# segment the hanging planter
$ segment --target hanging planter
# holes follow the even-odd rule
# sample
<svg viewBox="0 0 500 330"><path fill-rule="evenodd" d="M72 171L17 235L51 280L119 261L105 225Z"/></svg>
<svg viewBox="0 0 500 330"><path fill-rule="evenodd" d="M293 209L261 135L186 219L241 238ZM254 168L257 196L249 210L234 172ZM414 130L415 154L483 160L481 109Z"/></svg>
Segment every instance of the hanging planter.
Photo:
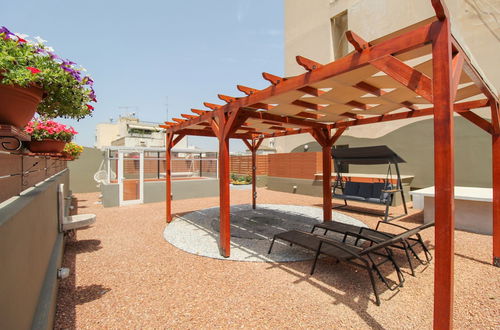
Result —
<svg viewBox="0 0 500 330"><path fill-rule="evenodd" d="M36 111L38 106L42 99L43 91L41 88L33 87L23 87L12 85L4 85L0 83L0 124L12 125L19 128L23 128L33 117ZM2 78L0 75L0 81Z"/></svg>
<svg viewBox="0 0 500 330"><path fill-rule="evenodd" d="M28 40L27 36L10 32L6 27L0 27L0 124L7 124L22 128L33 118L35 111L43 118L52 118L59 117L79 119L92 115L94 107L88 103L96 102L92 78L85 74L85 69L70 60L64 59L55 54L52 48L44 44L45 40L38 37L34 40Z"/></svg>
<svg viewBox="0 0 500 330"><path fill-rule="evenodd" d="M45 140L37 141L31 141L26 144L28 144L28 148L31 152L36 153L62 153L66 144L66 142L65 141L49 139L43 139Z"/></svg>
<svg viewBox="0 0 500 330"><path fill-rule="evenodd" d="M24 131L31 136L31 141L27 143L27 146L30 151L34 153L62 153L65 147L66 143L70 142L75 134L78 134L73 128L56 122L51 120L42 121L40 120L35 120L29 122Z"/></svg>

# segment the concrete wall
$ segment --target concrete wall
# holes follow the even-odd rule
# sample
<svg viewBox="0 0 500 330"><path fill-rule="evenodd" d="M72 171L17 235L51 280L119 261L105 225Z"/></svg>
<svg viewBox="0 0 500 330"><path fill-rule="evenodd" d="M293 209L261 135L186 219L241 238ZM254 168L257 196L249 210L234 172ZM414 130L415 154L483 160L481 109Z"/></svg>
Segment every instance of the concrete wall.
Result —
<svg viewBox="0 0 500 330"><path fill-rule="evenodd" d="M57 188L60 183L64 183L66 194L69 190L69 172L65 170L60 173L23 192L20 196L13 197L0 204L0 329L47 329L52 328L54 319L57 291L57 280L56 273L61 264L63 249L63 234L58 232L58 211Z"/></svg>
<svg viewBox="0 0 500 330"><path fill-rule="evenodd" d="M173 200L177 200L193 198L213 197L219 195L219 179L204 179L202 180L178 180L172 181L172 190ZM151 203L165 201L166 186L164 181L152 181L144 183L144 203ZM104 207L112 207L119 206L119 184L104 184L100 187L103 195L102 202Z"/></svg>
<svg viewBox="0 0 500 330"><path fill-rule="evenodd" d="M95 148L84 147L84 150L78 159L68 162L68 167L70 170L70 181L72 192L77 193L98 192L99 190L96 183L93 178L95 173L97 172L101 163L104 158L102 150Z"/></svg>

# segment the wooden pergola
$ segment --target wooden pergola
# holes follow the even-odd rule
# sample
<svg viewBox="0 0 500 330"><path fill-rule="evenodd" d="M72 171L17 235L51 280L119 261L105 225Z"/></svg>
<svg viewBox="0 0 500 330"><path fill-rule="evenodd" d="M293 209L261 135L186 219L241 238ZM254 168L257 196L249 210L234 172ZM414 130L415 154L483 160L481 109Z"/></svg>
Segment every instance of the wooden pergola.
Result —
<svg viewBox="0 0 500 330"><path fill-rule="evenodd" d="M301 56L296 57L297 62L307 70L304 74L285 78L266 73L262 76L272 84L263 90L237 85L238 90L247 95L242 97L217 96L227 104L221 105L204 103L208 110L191 109L194 114L183 114L162 126L166 131L166 222L172 221L170 160L172 147L186 135L216 137L219 143L220 215L220 251L225 258L230 256L230 206L229 139L241 139L252 153L253 183L252 205L256 207L255 169L256 152L263 139L304 133L311 134L322 147L323 163L323 207L324 221L332 221L331 174L331 148L348 127L426 116L434 117L435 216L435 265L434 328L452 328L454 261L454 125L453 114L457 113L492 135L493 199L493 264L500 267L500 123L499 100L450 31L449 13L441 0L431 0L436 16L374 41L367 42L353 32L347 31L347 38L356 50L335 62L321 64ZM470 110L491 107L491 121L485 119Z"/></svg>

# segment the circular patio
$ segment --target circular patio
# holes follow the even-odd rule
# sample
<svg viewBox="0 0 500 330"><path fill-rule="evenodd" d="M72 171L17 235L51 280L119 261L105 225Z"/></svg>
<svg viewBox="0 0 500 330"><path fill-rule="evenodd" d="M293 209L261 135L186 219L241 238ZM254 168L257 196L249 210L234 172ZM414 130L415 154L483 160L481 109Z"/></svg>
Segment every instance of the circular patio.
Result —
<svg viewBox="0 0 500 330"><path fill-rule="evenodd" d="M231 254L230 258L224 258L220 255L218 246L219 234L219 207L215 207L191 212L175 218L164 230L164 239L178 248L190 253L202 256L226 260L262 262L272 261L277 262L310 260L314 257L313 253L298 247L292 247L280 241L276 241L271 254L267 254L273 236L278 233L290 230L298 230L310 232L314 224L322 222L324 212L320 207L268 204L258 204L256 211L248 204L231 206ZM332 212L332 220L341 222L366 227L361 221L341 213ZM343 235L332 233L327 234L334 239L342 239Z"/></svg>

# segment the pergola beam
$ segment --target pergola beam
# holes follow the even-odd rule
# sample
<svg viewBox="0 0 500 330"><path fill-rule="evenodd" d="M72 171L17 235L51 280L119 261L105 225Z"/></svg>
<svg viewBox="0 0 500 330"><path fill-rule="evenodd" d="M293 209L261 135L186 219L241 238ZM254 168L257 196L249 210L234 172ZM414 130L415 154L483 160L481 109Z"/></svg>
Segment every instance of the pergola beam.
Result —
<svg viewBox="0 0 500 330"><path fill-rule="evenodd" d="M417 111L409 111L366 118L349 121L337 122L329 126L332 128L348 127L357 126L403 119L407 119L419 117L432 115L434 112L434 106L429 108L421 109ZM459 112L468 111L471 109L480 108L488 105L489 101L485 99L481 100L472 101L457 103L453 105L454 111Z"/></svg>
<svg viewBox="0 0 500 330"><path fill-rule="evenodd" d="M423 97L430 102L433 103L432 80L426 75L406 64L395 57L390 55L371 61L370 64L371 64L388 75L419 95Z"/></svg>
<svg viewBox="0 0 500 330"><path fill-rule="evenodd" d="M265 72L263 72L262 75L265 80L269 81L272 85L277 85L287 79L285 79L281 77Z"/></svg>
<svg viewBox="0 0 500 330"><path fill-rule="evenodd" d="M356 51L361 52L369 47L371 45L366 41L362 39L362 38L352 31L348 31L347 30L346 35L347 40L351 43L356 50Z"/></svg>
<svg viewBox="0 0 500 330"><path fill-rule="evenodd" d="M298 64L308 71L312 71L317 69L323 66L323 65L319 63L302 56L296 56L296 60Z"/></svg>
<svg viewBox="0 0 500 330"><path fill-rule="evenodd" d="M268 74L264 74L265 78L268 78L276 84L267 88L238 99L230 103L223 106L215 105L214 109L221 107L224 112L229 112L239 108L247 107L248 105L258 103L266 99L286 92L303 88L320 81L358 68L366 65L370 62L387 55L397 55L420 46L426 45L431 42L430 33L432 26L439 22L433 22L404 33L391 39L369 47L364 52L355 52L336 61L325 65L308 73L286 79ZM191 125L195 125L197 122L204 121L216 115L204 113L199 118L194 119L166 130L175 131ZM212 108L206 104L205 106Z"/></svg>
<svg viewBox="0 0 500 330"><path fill-rule="evenodd" d="M237 89L242 92L246 94L247 95L251 95L259 91L260 90L248 87L241 85L237 85Z"/></svg>
<svg viewBox="0 0 500 330"><path fill-rule="evenodd" d="M294 125L301 127L311 127L322 128L326 127L326 124L316 123L318 122L304 120L296 118L277 115L270 114L262 111L257 112L250 110L242 109L241 111L244 113L248 113L249 118L253 118L257 119L274 121L276 122Z"/></svg>
<svg viewBox="0 0 500 330"><path fill-rule="evenodd" d="M482 129L491 134L493 134L493 128L492 124L483 118L476 114L470 111L461 111L456 113L460 114L463 117Z"/></svg>
<svg viewBox="0 0 500 330"><path fill-rule="evenodd" d="M464 61L464 55L460 52L459 52L453 57L452 62L452 100L456 100L455 99L458 89L462 72Z"/></svg>

